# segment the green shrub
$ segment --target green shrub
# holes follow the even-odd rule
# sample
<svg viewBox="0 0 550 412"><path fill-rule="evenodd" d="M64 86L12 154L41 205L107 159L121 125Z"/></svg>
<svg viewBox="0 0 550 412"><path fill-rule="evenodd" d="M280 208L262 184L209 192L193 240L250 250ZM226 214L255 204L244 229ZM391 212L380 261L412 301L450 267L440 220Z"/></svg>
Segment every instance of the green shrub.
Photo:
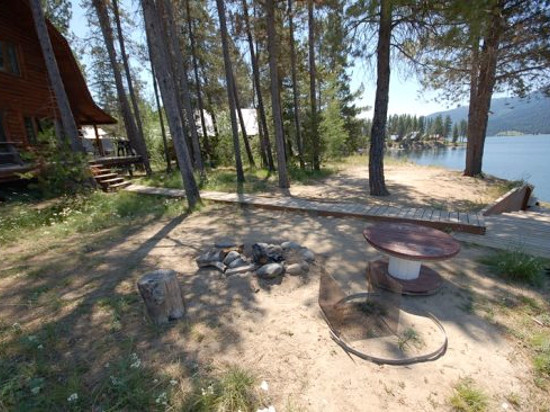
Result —
<svg viewBox="0 0 550 412"><path fill-rule="evenodd" d="M480 261L488 266L497 274L508 278L515 281L521 281L536 284L540 282L542 272L544 265L544 260L526 253L523 248L518 246L504 251L499 251L490 256L484 257Z"/></svg>
<svg viewBox="0 0 550 412"><path fill-rule="evenodd" d="M35 172L30 172L22 176L26 178L36 178L37 182L29 185L30 189L35 188L39 190L43 197L50 198L62 195L70 195L84 192L91 189L93 185L91 173L89 169L85 154L73 152L67 142L60 144L53 129L49 129L39 134L38 139L41 144L39 154L29 154L33 162L39 165L39 171Z"/></svg>

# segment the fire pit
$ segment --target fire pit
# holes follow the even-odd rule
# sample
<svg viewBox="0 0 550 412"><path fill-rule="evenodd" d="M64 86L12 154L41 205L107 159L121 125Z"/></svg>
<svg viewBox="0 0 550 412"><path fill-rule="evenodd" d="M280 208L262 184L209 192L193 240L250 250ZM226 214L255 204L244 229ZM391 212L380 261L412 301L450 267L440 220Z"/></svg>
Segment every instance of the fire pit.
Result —
<svg viewBox="0 0 550 412"><path fill-rule="evenodd" d="M279 244L273 243L259 243L247 244L219 243L195 259L199 268L210 267L215 268L228 277L233 275L251 273L263 279L273 279L286 275L298 276L306 274L309 270L310 266L315 260L315 254L309 249L291 241L287 241Z"/></svg>

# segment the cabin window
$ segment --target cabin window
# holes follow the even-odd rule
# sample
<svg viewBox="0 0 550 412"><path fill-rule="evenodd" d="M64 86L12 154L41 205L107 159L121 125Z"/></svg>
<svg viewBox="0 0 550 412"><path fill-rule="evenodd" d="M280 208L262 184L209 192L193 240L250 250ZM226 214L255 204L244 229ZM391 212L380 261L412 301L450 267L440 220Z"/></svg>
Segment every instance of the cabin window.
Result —
<svg viewBox="0 0 550 412"><path fill-rule="evenodd" d="M7 138L6 133L4 127L4 121L3 117L4 117L2 112L0 112L0 142L7 142Z"/></svg>
<svg viewBox="0 0 550 412"><path fill-rule="evenodd" d="M20 68L18 58L17 50L15 45L11 43L4 41L0 41L0 71L16 75L20 75Z"/></svg>
<svg viewBox="0 0 550 412"><path fill-rule="evenodd" d="M24 124L27 136L28 142L32 144L36 144L37 142L37 136L34 119L29 117L25 117L24 120Z"/></svg>

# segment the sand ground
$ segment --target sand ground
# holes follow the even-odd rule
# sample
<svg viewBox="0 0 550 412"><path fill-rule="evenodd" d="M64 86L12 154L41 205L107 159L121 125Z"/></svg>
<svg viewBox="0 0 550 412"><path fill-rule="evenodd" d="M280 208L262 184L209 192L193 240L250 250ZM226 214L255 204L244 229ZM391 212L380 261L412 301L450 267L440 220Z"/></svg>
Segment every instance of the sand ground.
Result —
<svg viewBox="0 0 550 412"><path fill-rule="evenodd" d="M93 306L98 299L107 296L136 296L136 280L150 269L167 268L176 270L181 277L188 309L187 320L164 330L153 330L144 317L142 304L138 299L120 320L119 333L131 338L145 364L180 379L182 390L187 390L192 371L221 369L235 364L252 371L259 381L264 380L269 384L267 399L278 410L337 411L420 411L449 410L448 400L454 384L461 378L470 377L489 395L490 410L549 410L549 398L534 385L531 363L518 340L503 331L490 315L471 308L473 298L484 300L514 299L521 295L539 299L543 296L530 289L506 284L492 275L476 260L490 251L463 243L459 255L448 261L431 264L444 278L444 286L436 295L428 297L403 297L403 306L431 312L440 319L448 335L449 345L446 354L436 361L405 366L378 365L350 356L332 341L317 302L320 273L325 271L336 279L346 294L366 289L365 272L368 261L380 255L363 240L362 231L369 223L360 219L323 217L307 214L241 208L234 206L210 206L193 215L152 222L138 222L122 237L107 237L85 251L79 250L78 239L70 239L56 248L29 258L27 264L32 267L46 266L58 259L70 259L71 254L85 254L86 262L77 261L71 271L57 274L74 279L58 292L59 299L69 302L60 314L50 315L37 310L25 310L8 304L18 302L24 294L48 280L12 278L3 280L0 292L2 318L21 322L28 329L39 328L43 321L67 323L71 331L66 356L95 356L96 372L117 353L116 338L109 351L98 351L104 337L112 333L108 315L97 309L84 314L74 311L77 306ZM194 261L198 254L222 239L243 242L279 242L291 240L308 247L317 254L317 266L304 278L285 276L280 284L263 285L257 293L251 286L252 277L245 275L226 278L214 270L198 270ZM466 188L460 176L438 169L401 166L389 168L387 176L393 200L401 204L428 204L433 201L454 205L477 202L486 191L485 183L471 180ZM358 169L328 178L325 186L292 188L293 194L334 199L362 198L366 182L357 176ZM508 400L512 395L521 406L513 406Z"/></svg>

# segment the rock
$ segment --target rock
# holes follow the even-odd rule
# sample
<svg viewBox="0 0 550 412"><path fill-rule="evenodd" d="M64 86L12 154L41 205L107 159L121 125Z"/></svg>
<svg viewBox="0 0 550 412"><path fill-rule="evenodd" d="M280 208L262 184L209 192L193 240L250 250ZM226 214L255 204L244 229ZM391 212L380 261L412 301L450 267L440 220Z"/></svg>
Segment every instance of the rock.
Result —
<svg viewBox="0 0 550 412"><path fill-rule="evenodd" d="M227 241L220 241L215 243L215 247L219 249L230 249L237 246L237 243L235 242L225 240Z"/></svg>
<svg viewBox="0 0 550 412"><path fill-rule="evenodd" d="M301 274L302 272L302 268L300 264L299 263L295 263L290 265L285 268L285 272L290 275L296 276Z"/></svg>
<svg viewBox="0 0 550 412"><path fill-rule="evenodd" d="M234 268L230 268L225 271L225 275L229 277L230 276L237 274L254 271L256 269L256 265L250 264L248 265L242 266Z"/></svg>
<svg viewBox="0 0 550 412"><path fill-rule="evenodd" d="M281 245L282 249L286 251L287 250L297 250L301 248L301 247L302 246L297 243L292 241L282 242Z"/></svg>
<svg viewBox="0 0 550 412"><path fill-rule="evenodd" d="M284 270L284 266L278 263L269 263L260 267L256 272L257 276L267 279L272 279L283 274Z"/></svg>
<svg viewBox="0 0 550 412"><path fill-rule="evenodd" d="M253 259L256 263L260 264L264 264L272 262L280 262L284 260L283 254L283 250L281 246L277 245L262 243L255 243L252 247L252 251Z"/></svg>
<svg viewBox="0 0 550 412"><path fill-rule="evenodd" d="M236 268L242 266L248 265L250 263L240 257L231 262L228 266L230 267L228 268Z"/></svg>
<svg viewBox="0 0 550 412"><path fill-rule="evenodd" d="M226 256L223 262L225 265L229 265L236 259L241 257L240 253L239 253L236 251L230 251Z"/></svg>
<svg viewBox="0 0 550 412"><path fill-rule="evenodd" d="M200 264L199 265L200 268L211 267L213 267L217 269L223 273L226 271L227 267L221 262L213 261L209 261L211 262L207 262Z"/></svg>
<svg viewBox="0 0 550 412"><path fill-rule="evenodd" d="M300 252L302 257L305 261L310 263L315 261L315 255L312 251L307 248L302 248Z"/></svg>
<svg viewBox="0 0 550 412"><path fill-rule="evenodd" d="M210 249L209 251L203 254L196 258L196 261L199 267L208 266L207 263L212 262L220 262L224 259L225 255L226 254L222 251L217 249Z"/></svg>

